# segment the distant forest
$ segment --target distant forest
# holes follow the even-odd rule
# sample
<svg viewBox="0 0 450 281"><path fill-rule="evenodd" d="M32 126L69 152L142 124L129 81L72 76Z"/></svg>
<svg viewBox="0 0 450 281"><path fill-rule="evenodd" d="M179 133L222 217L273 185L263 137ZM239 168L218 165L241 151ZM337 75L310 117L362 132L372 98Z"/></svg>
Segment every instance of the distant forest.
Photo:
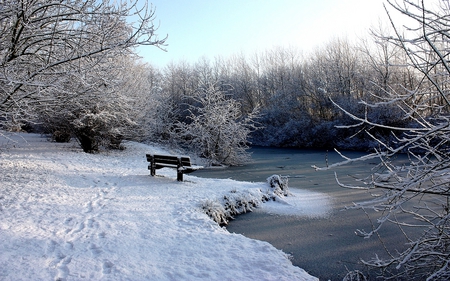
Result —
<svg viewBox="0 0 450 281"><path fill-rule="evenodd" d="M416 71L408 65L406 55L398 48L374 37L373 43L366 41L352 44L344 39L335 39L308 55L302 55L301 50L278 48L250 56L238 55L231 58L202 59L193 65L184 62L174 63L162 69L150 68L147 73L153 92L149 95L149 99L163 99L159 106L149 111L159 113L151 118L156 121L150 137L156 140L167 140L171 127L175 122L188 122L190 97L206 85L214 85L227 96L240 104L243 117L257 110L259 116L253 120L258 128L250 133L249 139L253 145L284 147L313 148L334 148L364 150L372 149L376 142L369 134L386 142L394 141L391 130L366 125L352 128L357 123L341 109L358 116L388 127L401 127L409 125L410 119L405 119L402 107L395 102L382 102L390 100L393 95L407 96L419 87L425 87ZM430 117L437 112L428 112Z"/></svg>
<svg viewBox="0 0 450 281"><path fill-rule="evenodd" d="M279 47L261 53L199 59L197 63L175 62L159 69L143 62L135 54L135 47L144 46L164 48L167 38L159 39L153 23L154 13L148 6L136 11L133 5L118 8L113 5L102 5L93 0L82 4L72 0L69 4L53 3L43 7L40 0L23 6L12 1L1 11L0 129L12 131L31 130L48 133L56 141L67 141L75 137L86 152L95 152L101 147L121 148L121 140L154 141L179 145L217 163L236 164L246 160L245 151L249 145L308 148L334 148L360 150L370 150L383 143L395 146L394 128L408 127L415 116L405 115L409 103L421 103L424 109L415 112L430 119L441 110L446 101L435 94L414 95L418 92L427 92L430 84L411 61L410 54L383 31L374 32L370 39L351 42L344 38L336 38L307 55L296 49ZM125 18L138 15L142 18L140 24L133 24Z"/></svg>

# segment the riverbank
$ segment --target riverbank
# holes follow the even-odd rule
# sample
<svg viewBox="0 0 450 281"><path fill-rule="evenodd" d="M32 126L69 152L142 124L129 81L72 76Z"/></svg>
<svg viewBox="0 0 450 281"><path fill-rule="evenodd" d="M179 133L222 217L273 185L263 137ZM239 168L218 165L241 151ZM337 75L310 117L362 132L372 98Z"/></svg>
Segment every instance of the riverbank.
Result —
<svg viewBox="0 0 450 281"><path fill-rule="evenodd" d="M242 234L250 238L266 241L287 253L291 254L293 264L303 268L321 280L341 280L350 270L361 270L370 278L375 278L375 273L367 271L360 261L361 257L366 260L373 258L377 254L383 257L386 253L383 246L378 238L365 239L355 234L357 229L369 230L373 227L366 214L361 210L346 209L345 206L352 206L354 202L359 202L371 199L378 191L351 190L337 186L335 178L335 171L342 182L355 185L355 179L370 174L372 169L376 167L376 162L370 161L351 164L328 171L315 171L311 165L323 166L341 161L340 155L322 150L286 149L257 147L253 149L252 163L242 167L234 167L218 171L210 170L202 171L196 175L204 177L231 178L238 180L255 181L275 172L289 177L289 187L292 192L311 192L327 196L330 203L330 213L326 216L311 217L299 211L288 214L282 214L269 208L266 204L253 212L236 217L227 227L230 232ZM383 241L388 248L392 250L403 248L406 241L402 233L393 225L387 225L381 232ZM345 152L352 158L363 154L356 152ZM375 220L379 214L368 211L369 216ZM324 204L319 202L312 202L317 205Z"/></svg>
<svg viewBox="0 0 450 281"><path fill-rule="evenodd" d="M202 202L220 197L227 193L262 189L268 185L263 181L254 183L220 179L204 179L186 174L184 182L176 182L176 171L172 169L158 170L157 177L149 177L145 153L159 153L164 152L159 148L131 142L126 144L127 149L123 151L113 151L97 154L86 154L75 144L60 144L48 142L45 138L34 134L14 134L0 149L0 238L0 280L318 280L301 269L292 265L288 255L266 242L251 239L239 234L230 233L211 220L201 209Z"/></svg>

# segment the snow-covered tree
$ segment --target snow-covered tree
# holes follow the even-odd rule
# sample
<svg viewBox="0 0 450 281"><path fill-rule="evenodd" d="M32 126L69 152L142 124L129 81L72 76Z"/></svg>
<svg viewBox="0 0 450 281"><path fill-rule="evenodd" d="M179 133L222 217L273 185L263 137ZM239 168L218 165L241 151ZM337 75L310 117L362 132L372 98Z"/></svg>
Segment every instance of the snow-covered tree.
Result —
<svg viewBox="0 0 450 281"><path fill-rule="evenodd" d="M172 116L173 112L170 105L170 100L162 89L163 80L161 71L157 68L146 63L132 61L131 64L123 74L120 92L128 98L130 107L130 112L133 116L132 120L135 120L137 126L132 126L128 133L129 137L137 141L150 140L156 141L161 139L163 135L169 135L168 128L170 128L168 116ZM173 120L171 124L176 123Z"/></svg>
<svg viewBox="0 0 450 281"><path fill-rule="evenodd" d="M191 148L193 148L200 156L210 160L212 164L239 165L244 163L249 159L248 148L248 137L251 131L255 129L254 120L257 114L257 110L246 116L242 116L241 106L239 102L229 97L214 84L211 84L203 88L200 88L192 98L194 101L189 110L188 123L179 122L175 134Z"/></svg>
<svg viewBox="0 0 450 281"><path fill-rule="evenodd" d="M359 231L365 237L376 235L386 222L394 222L401 230L407 239L406 250L400 252L388 251L386 260L375 256L374 260L364 261L367 265L381 269L385 277L412 280L450 280L450 274L450 90L450 66L449 62L450 52L450 3L446 1L428 1L404 0L400 2L388 1L390 9L386 9L390 17L396 36L379 36L404 51L409 61L408 66L420 80L420 84L411 90L405 85L402 91L395 91L393 87L385 87L386 93L377 102L365 103L368 108L378 108L393 104L401 110L405 119L411 124L406 127L386 126L378 123L365 116L346 111L347 115L361 125L384 128L395 132L395 143L387 143L373 136L379 146L376 152L356 160L380 158L384 173L376 173L365 179L361 179L364 185L358 187L386 190L384 194L371 201L356 204L356 208L366 209L371 208L382 214L374 224L371 231ZM404 30L399 29L391 17L393 12L399 12L409 19L409 27ZM395 155L402 152L407 153L409 161L400 166L393 161ZM356 161L348 158L345 162ZM416 235L411 235L412 230L416 231ZM417 236L417 229L421 230Z"/></svg>
<svg viewBox="0 0 450 281"><path fill-rule="evenodd" d="M133 47L148 45L160 47L164 45L164 39L160 40L156 38L153 22L154 12L146 5L139 7L137 1L123 1L115 2L90 0L84 1L73 0L55 1L31 0L0 1L0 127L4 129L20 129L23 125L36 122L43 116L47 116L49 121L56 116L62 116L64 111L77 113L78 124L92 123L92 117L97 120L101 112L112 118L103 119L103 125L113 124L112 120L122 119L117 115L122 109L104 110L105 103L111 102L108 106L112 109L114 105L112 94L118 88L117 73L122 67L118 67L117 62L122 58L133 54Z"/></svg>
<svg viewBox="0 0 450 281"><path fill-rule="evenodd" d="M104 63L100 60L89 69L84 70L82 78L73 77L72 81L67 81L65 94L60 96L58 102L46 105L43 109L37 107L38 120L42 122L45 132L51 134L56 141L64 141L71 136L76 138L85 152L95 152L102 146L113 148L119 148L123 139L132 137L137 125L136 121L139 109L134 107L133 100L134 96L127 91L131 89L127 83L129 79L128 72L132 72L135 65L132 59L125 56L121 57L116 56ZM59 136L65 137L58 140Z"/></svg>

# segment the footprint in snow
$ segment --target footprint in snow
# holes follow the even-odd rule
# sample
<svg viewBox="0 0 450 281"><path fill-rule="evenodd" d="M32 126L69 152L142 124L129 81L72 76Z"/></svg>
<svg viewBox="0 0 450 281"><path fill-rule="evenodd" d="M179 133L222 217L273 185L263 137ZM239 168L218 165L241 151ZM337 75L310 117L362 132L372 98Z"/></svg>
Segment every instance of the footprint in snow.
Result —
<svg viewBox="0 0 450 281"><path fill-rule="evenodd" d="M66 280L69 275L69 269L67 265L71 262L71 257L66 257L62 259L57 266L57 276L55 277L55 281L62 281Z"/></svg>
<svg viewBox="0 0 450 281"><path fill-rule="evenodd" d="M85 226L86 224L88 228L93 228L95 220L92 218L87 219L85 222Z"/></svg>
<svg viewBox="0 0 450 281"><path fill-rule="evenodd" d="M103 274L110 274L114 265L113 263L108 260L104 260L102 267L102 270Z"/></svg>
<svg viewBox="0 0 450 281"><path fill-rule="evenodd" d="M47 242L46 249L45 251L46 255L50 255L54 252L57 245L57 242L53 241L55 240L51 240Z"/></svg>
<svg viewBox="0 0 450 281"><path fill-rule="evenodd" d="M98 245L92 243L91 245L90 243L89 249L94 257L95 257L101 254L102 252L101 248L97 246Z"/></svg>
<svg viewBox="0 0 450 281"><path fill-rule="evenodd" d="M84 207L85 207L85 210L83 210L84 213L88 213L92 212L93 207L92 206L92 201L88 201L90 202L86 203Z"/></svg>
<svg viewBox="0 0 450 281"><path fill-rule="evenodd" d="M64 249L68 250L72 250L73 248L73 243L69 241L65 241L67 242L64 242Z"/></svg>
<svg viewBox="0 0 450 281"><path fill-rule="evenodd" d="M64 225L70 225L73 220L73 218L71 217L67 218L66 218L64 222Z"/></svg>
<svg viewBox="0 0 450 281"><path fill-rule="evenodd" d="M102 209L104 205L100 203L100 199L96 199L96 200L92 202L91 206L91 210L93 206L94 207Z"/></svg>
<svg viewBox="0 0 450 281"><path fill-rule="evenodd" d="M51 257L49 257L48 266L51 268L58 268L60 264L67 256L60 251L59 250L55 250L51 255ZM60 246L58 245L57 245L58 247Z"/></svg>
<svg viewBox="0 0 450 281"><path fill-rule="evenodd" d="M85 223L84 222L80 222L82 223L79 223L77 228L70 230L69 231L70 234L75 234L82 231L85 227Z"/></svg>

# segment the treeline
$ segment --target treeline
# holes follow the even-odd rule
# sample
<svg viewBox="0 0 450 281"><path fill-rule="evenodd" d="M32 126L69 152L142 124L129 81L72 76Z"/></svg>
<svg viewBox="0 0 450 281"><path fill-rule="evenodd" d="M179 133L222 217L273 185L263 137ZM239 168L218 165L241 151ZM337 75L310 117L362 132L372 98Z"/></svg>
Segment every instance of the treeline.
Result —
<svg viewBox="0 0 450 281"><path fill-rule="evenodd" d="M176 62L159 69L140 62L134 52L136 47L145 45L165 48L165 39L158 39L153 23L154 13L147 5L136 11L137 1L121 6L116 3L103 4L93 0L83 3L73 0L47 4L41 0L33 1L24 6L22 0L9 1L0 14L0 136L2 131L33 130L50 134L55 141L67 141L75 137L85 152L95 152L101 147L120 148L123 139L170 142L190 149L213 163L238 164L246 159L245 151L249 144L269 146L317 148L372 149L380 143L390 144L396 141L393 129L407 126L416 113L429 118L443 110L444 99L427 92L430 84L411 62L407 52L399 45L389 41L391 37L375 36L369 40L352 43L344 39L336 39L309 54L302 54L300 49L278 48L252 55L238 55L228 58L202 58L197 63ZM410 100L424 104L412 115L405 116ZM134 25L126 19L138 16L142 20ZM441 71L436 67L431 67L425 74ZM415 95L419 90L428 94Z"/></svg>
<svg viewBox="0 0 450 281"><path fill-rule="evenodd" d="M400 127L409 125L409 120L404 118L401 106L389 98L394 94L407 95L422 83L412 68L407 67L407 57L400 49L384 41L351 43L344 39L336 39L312 53L305 55L298 50L285 48L278 48L250 56L239 55L229 58L202 59L193 64L183 62L173 63L162 69L150 68L147 73L151 91L148 97L148 108L144 110L152 116L146 122L150 138L154 140L168 140L172 137L170 133L177 122L189 122L188 117L193 95L206 85L214 85L232 99L240 104L243 117L258 110L259 117L255 119L258 129L251 132L249 139L253 145L310 148L370 149L377 143L368 134L387 142L394 140L391 130L366 126L351 128L356 123L342 109L360 117L366 116L371 122L391 127Z"/></svg>
<svg viewBox="0 0 450 281"><path fill-rule="evenodd" d="M132 104L127 97L128 69L133 66L136 59L134 49L139 46L153 46L164 48L165 38L159 40L154 23L154 12L147 2L129 1L113 1L105 2L93 0L80 1L76 0L49 1L41 0L11 0L0 2L0 138L4 131L32 130L51 134L56 141L67 141L73 138L77 139L85 152L96 152L100 146L119 147L122 139L129 137L137 116L129 106Z"/></svg>

